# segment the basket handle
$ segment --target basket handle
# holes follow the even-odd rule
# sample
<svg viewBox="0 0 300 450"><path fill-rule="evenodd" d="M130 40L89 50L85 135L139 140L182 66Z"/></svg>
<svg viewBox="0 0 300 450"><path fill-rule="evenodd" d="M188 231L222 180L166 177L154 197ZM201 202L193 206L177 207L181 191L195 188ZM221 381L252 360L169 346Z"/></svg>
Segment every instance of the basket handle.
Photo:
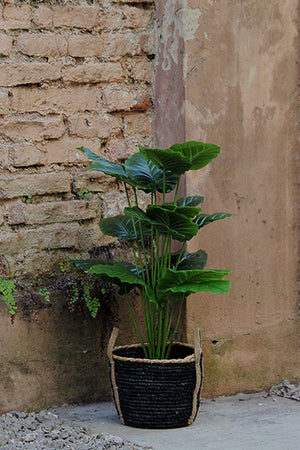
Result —
<svg viewBox="0 0 300 450"><path fill-rule="evenodd" d="M110 361L112 360L112 354L115 344L119 331L120 330L116 327L114 327L111 334L108 345L107 351L107 355Z"/></svg>
<svg viewBox="0 0 300 450"><path fill-rule="evenodd" d="M200 327L198 327L193 330L194 334L194 346L195 360L196 364L199 364L200 362L201 355L202 351L201 344L201 331Z"/></svg>

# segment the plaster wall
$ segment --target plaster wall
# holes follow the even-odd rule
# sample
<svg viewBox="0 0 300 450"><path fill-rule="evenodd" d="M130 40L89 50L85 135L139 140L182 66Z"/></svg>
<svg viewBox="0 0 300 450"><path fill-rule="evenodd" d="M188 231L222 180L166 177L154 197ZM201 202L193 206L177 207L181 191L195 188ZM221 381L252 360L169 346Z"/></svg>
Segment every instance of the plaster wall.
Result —
<svg viewBox="0 0 300 450"><path fill-rule="evenodd" d="M299 204L296 161L298 149L298 115L299 99L297 91L298 71L298 1L229 1L189 0L183 4L183 19L185 26L185 56L184 60L186 139L217 143L222 149L219 157L200 173L189 172L186 183L187 193L201 193L206 199L202 211L210 213L225 211L234 214L231 218L216 222L204 228L189 246L189 250L204 248L208 253L208 268L231 269L232 288L228 295L201 294L192 296L187 303L187 333L190 337L194 326L201 326L205 351L206 380L204 390L206 395L228 394L239 391L265 388L286 378L300 379L300 323L297 314L297 268L299 256L298 227Z"/></svg>

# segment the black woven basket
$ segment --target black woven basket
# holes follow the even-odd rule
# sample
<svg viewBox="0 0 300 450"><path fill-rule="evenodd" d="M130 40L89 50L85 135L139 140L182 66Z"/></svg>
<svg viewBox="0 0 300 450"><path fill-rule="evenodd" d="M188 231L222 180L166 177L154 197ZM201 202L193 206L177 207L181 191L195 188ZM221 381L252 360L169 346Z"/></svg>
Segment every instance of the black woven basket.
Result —
<svg viewBox="0 0 300 450"><path fill-rule="evenodd" d="M152 360L144 358L142 348L139 344L113 348L119 330L114 329L110 341L108 352L110 362L112 390L115 404L121 423L130 426L142 428L152 428L161 429L183 427L192 423L196 417L199 406L202 381L202 353L200 345L199 328L195 333L195 347L186 344L178 343L173 344L169 360Z"/></svg>

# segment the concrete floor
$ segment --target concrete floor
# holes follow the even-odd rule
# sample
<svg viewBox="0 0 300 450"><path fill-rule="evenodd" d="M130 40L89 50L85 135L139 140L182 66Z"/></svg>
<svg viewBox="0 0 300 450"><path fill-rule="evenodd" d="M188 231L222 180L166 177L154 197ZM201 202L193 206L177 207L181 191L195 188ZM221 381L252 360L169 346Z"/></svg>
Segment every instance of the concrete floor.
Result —
<svg viewBox="0 0 300 450"><path fill-rule="evenodd" d="M256 394L239 394L234 396L202 401L196 421L189 427L170 430L146 430L124 426L120 424L113 404L109 403L100 403L80 406L56 408L55 412L67 422L88 427L92 433L110 433L137 444L151 447L155 450L197 450L201 449L230 450L246 450L251 449L262 450L300 450L300 402L293 400L272 395L268 396L264 393Z"/></svg>

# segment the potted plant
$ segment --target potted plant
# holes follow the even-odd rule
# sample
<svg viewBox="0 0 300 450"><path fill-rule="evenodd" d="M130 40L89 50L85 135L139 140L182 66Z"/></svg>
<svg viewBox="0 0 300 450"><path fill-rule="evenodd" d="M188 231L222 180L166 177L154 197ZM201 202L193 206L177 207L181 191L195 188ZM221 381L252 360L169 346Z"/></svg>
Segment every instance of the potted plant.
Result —
<svg viewBox="0 0 300 450"><path fill-rule="evenodd" d="M101 263L94 261L74 260L75 264L87 272L99 277L104 281L119 286L121 294L126 296L130 313L140 344L114 348L117 330L113 331L108 350L111 368L111 379L115 403L122 423L133 426L148 428L169 428L187 425L193 421L197 413L202 379L202 354L197 330L194 346L174 342L180 321L184 301L189 294L199 292L225 293L229 291L230 281L223 279L229 274L230 270L205 270L207 255L203 249L190 254L186 249L186 243L195 236L202 227L217 220L229 217L228 213L203 214L199 206L204 200L203 196L196 195L178 198L179 187L182 175L187 171L201 169L219 154L220 149L217 145L192 141L181 144L175 144L167 149L146 148L138 145L139 151L128 158L124 165L111 162L83 147L80 148L93 163L89 168L114 177L123 183L128 204L122 215L104 218L100 221L100 228L104 234L127 241L133 253L127 262ZM142 326L136 321L130 299L130 291L135 288L139 289L144 321ZM142 191L149 196L149 204L142 209L138 194ZM178 251L173 251L173 241L178 241L181 247ZM173 193L172 201L167 199L166 193Z"/></svg>

